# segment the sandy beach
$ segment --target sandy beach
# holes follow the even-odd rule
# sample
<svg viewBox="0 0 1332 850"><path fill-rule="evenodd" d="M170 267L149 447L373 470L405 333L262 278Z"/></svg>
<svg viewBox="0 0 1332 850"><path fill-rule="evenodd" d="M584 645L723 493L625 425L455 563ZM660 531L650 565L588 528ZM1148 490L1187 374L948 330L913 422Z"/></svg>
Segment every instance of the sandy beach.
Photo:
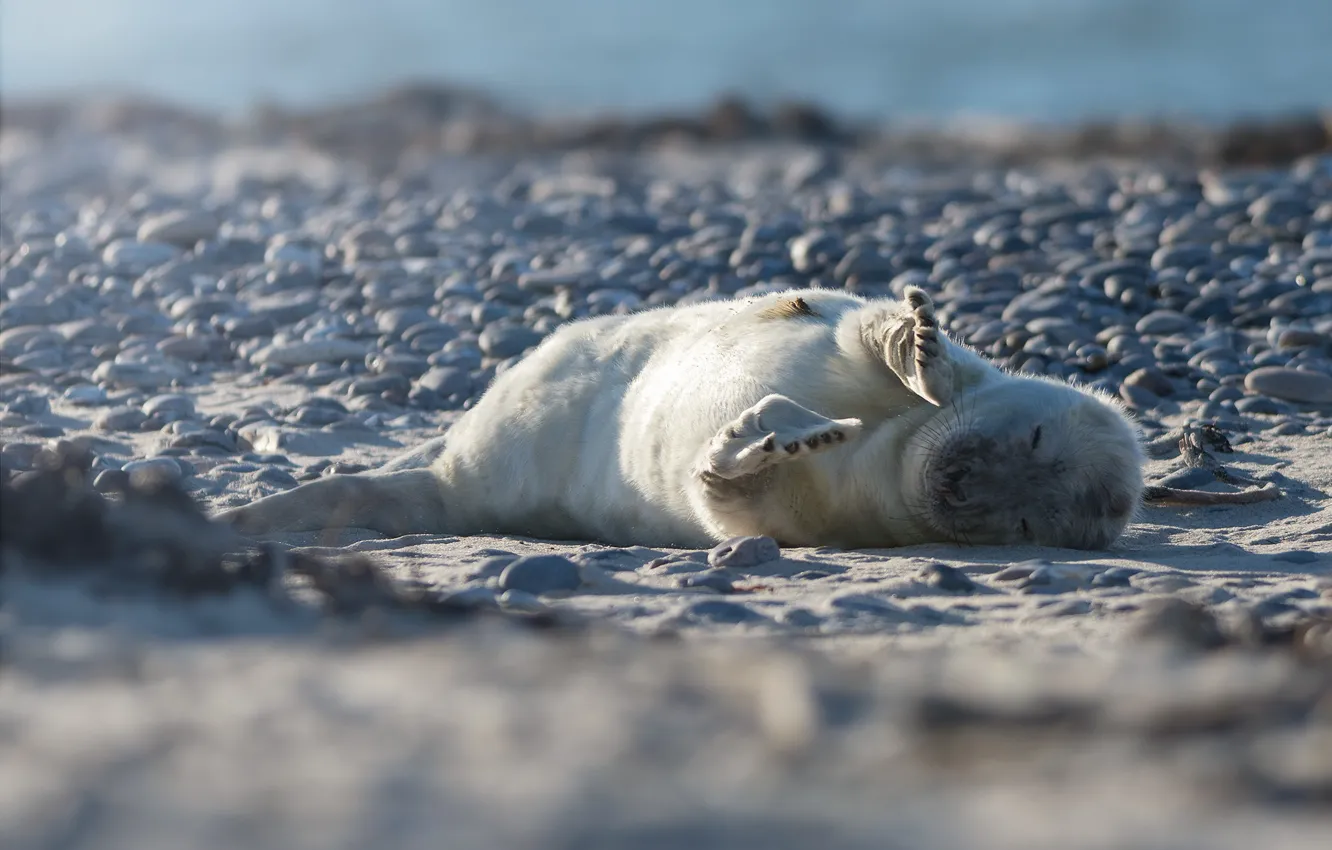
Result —
<svg viewBox="0 0 1332 850"><path fill-rule="evenodd" d="M815 141L783 130L732 142L710 138L543 149L529 126L518 149L498 155L448 147L475 118L422 129L411 112L385 138L430 137L396 150L320 145L287 126L180 129L180 115L22 110L0 130L0 466L5 480L0 579L0 842L7 848L345 847L1324 848L1332 830L1332 158L1307 151L1256 166L1223 161L1214 143L1103 156L1051 141L1051 155L1023 163L963 145L945 162L914 159L896 136ZM364 530L287 535L258 550L204 517L325 474L370 469L444 433L501 370L558 326L585 316L812 285L885 295L911 283L931 290L948 331L1009 368L1100 386L1129 404L1150 442L1148 480L1219 493L1275 487L1278 498L1237 506L1148 505L1110 551L944 545L861 551L790 548L755 566L718 566L708 552L492 537L379 536ZM560 555L561 583L508 567L535 555ZM1178 442L1206 424L1218 435L1199 464Z"/></svg>

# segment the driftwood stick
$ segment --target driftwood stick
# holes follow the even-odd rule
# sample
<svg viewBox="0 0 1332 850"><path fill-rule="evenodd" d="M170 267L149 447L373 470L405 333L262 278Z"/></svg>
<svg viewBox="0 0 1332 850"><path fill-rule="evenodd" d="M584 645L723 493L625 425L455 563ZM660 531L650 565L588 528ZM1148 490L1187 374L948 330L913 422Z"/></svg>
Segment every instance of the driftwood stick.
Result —
<svg viewBox="0 0 1332 850"><path fill-rule="evenodd" d="M1274 500L1282 496L1280 489L1271 481L1259 488L1252 488L1236 492L1222 493L1149 485L1144 489L1143 498L1145 503L1161 506L1173 506L1228 505L1249 504Z"/></svg>

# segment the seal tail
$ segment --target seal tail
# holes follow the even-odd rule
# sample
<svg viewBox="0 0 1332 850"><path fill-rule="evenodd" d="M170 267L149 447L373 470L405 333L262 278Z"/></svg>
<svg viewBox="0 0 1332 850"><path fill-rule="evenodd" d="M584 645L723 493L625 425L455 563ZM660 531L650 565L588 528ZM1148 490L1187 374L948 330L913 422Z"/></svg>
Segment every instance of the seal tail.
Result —
<svg viewBox="0 0 1332 850"><path fill-rule="evenodd" d="M391 537L412 533L438 533L445 530L446 511L440 479L428 469L410 469L399 471L327 476L307 483L288 491L271 495L250 504L221 512L216 518L231 525L242 535L259 535L284 532L313 531L351 527L369 529Z"/></svg>

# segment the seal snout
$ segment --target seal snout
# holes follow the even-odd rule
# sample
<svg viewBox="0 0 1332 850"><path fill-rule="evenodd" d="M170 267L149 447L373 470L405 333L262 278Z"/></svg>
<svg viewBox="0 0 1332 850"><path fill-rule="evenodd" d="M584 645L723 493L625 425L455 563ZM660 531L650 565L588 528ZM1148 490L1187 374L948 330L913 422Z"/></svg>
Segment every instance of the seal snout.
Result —
<svg viewBox="0 0 1332 850"><path fill-rule="evenodd" d="M933 489L942 505L954 508L964 505L974 494L974 473L997 448L995 441L973 433L965 433L956 436L946 442L937 455L938 459L932 472Z"/></svg>

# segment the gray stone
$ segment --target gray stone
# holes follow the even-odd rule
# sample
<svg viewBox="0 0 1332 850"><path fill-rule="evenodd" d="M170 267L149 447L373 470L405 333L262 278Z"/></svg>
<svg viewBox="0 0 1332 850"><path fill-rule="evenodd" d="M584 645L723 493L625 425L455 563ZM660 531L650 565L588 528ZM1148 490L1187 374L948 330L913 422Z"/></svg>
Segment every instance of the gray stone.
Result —
<svg viewBox="0 0 1332 850"><path fill-rule="evenodd" d="M818 628L823 622L823 618L805 608L799 607L791 607L777 613L776 620L784 625L796 628Z"/></svg>
<svg viewBox="0 0 1332 850"><path fill-rule="evenodd" d="M58 349L39 349L22 354L11 359L9 364L16 371L39 371L64 367L68 360L66 352Z"/></svg>
<svg viewBox="0 0 1332 850"><path fill-rule="evenodd" d="M251 361L257 365L268 365L292 367L307 366L320 363L335 363L345 361L362 361L370 349L365 343L353 340L329 337L312 341L300 341L270 345L259 350L251 356Z"/></svg>
<svg viewBox="0 0 1332 850"><path fill-rule="evenodd" d="M1158 310L1144 316L1134 325L1138 334L1166 336L1184 331L1196 326L1196 322L1184 314L1170 310Z"/></svg>
<svg viewBox="0 0 1332 850"><path fill-rule="evenodd" d="M1167 397L1175 394L1175 388L1171 380L1158 369L1151 367L1144 367L1134 371L1124 378L1123 384L1143 389L1157 396Z"/></svg>
<svg viewBox="0 0 1332 850"><path fill-rule="evenodd" d="M1312 551L1295 549L1271 554L1273 560L1297 564L1306 564L1318 562L1319 558L1318 553Z"/></svg>
<svg viewBox="0 0 1332 850"><path fill-rule="evenodd" d="M546 610L546 605L534 594L521 590L505 590L497 596L497 603L505 610L534 613Z"/></svg>
<svg viewBox="0 0 1332 850"><path fill-rule="evenodd" d="M196 430L192 429L178 434L170 439L169 444L172 448L200 449L209 448L217 449L227 452L235 452L238 448L237 438L228 432L207 428L200 428Z"/></svg>
<svg viewBox="0 0 1332 850"><path fill-rule="evenodd" d="M780 548L776 540L768 536L737 536L724 541L713 548L708 555L708 563L715 567L738 568L748 568L775 561L780 558Z"/></svg>
<svg viewBox="0 0 1332 850"><path fill-rule="evenodd" d="M193 400L188 396L180 394L160 394L149 398L141 406L143 414L168 421L191 417L195 415L195 406Z"/></svg>
<svg viewBox="0 0 1332 850"><path fill-rule="evenodd" d="M129 482L135 486L141 486L150 482L175 482L180 480L184 474L181 464L171 457L162 456L131 461L123 466L122 470L128 477Z"/></svg>
<svg viewBox="0 0 1332 850"><path fill-rule="evenodd" d="M1161 403L1162 398L1141 387L1124 383L1120 388L1120 397L1130 406L1138 410L1151 408Z"/></svg>
<svg viewBox="0 0 1332 850"><path fill-rule="evenodd" d="M44 396L33 393L25 393L16 397L7 403L6 408L9 412L23 416L39 416L49 413L51 409L49 400ZM68 401L68 392L64 395Z"/></svg>
<svg viewBox="0 0 1332 850"><path fill-rule="evenodd" d="M317 312L320 306L320 300L317 294L298 290L290 292L281 292L252 299L248 302L249 316L239 318L233 323L223 325L231 328L230 335L242 336L236 331L244 326L258 326L262 324L271 327L290 324L301 321Z"/></svg>
<svg viewBox="0 0 1332 850"><path fill-rule="evenodd" d="M129 239L118 239L108 244L102 254L102 261L115 269L124 269L131 272L141 272L168 262L181 255L180 249L173 245L156 242L145 242Z"/></svg>
<svg viewBox="0 0 1332 850"><path fill-rule="evenodd" d="M1290 410L1289 406L1282 405L1264 396L1256 396L1239 399L1235 403L1235 407L1238 412L1253 415L1260 415L1271 416L1280 415Z"/></svg>
<svg viewBox="0 0 1332 850"><path fill-rule="evenodd" d="M491 610L499 608L499 603L495 593L489 587L469 587L448 593L439 600L441 604L447 607L468 610Z"/></svg>
<svg viewBox="0 0 1332 850"><path fill-rule="evenodd" d="M499 577L499 588L506 590L520 590L539 595L555 592L576 590L581 584L582 578L577 564L565 557L556 555L523 556L508 564Z"/></svg>
<svg viewBox="0 0 1332 850"><path fill-rule="evenodd" d="M114 432L119 431L138 431L148 418L140 409L124 407L123 408L116 408L105 411L97 417L93 425L97 430Z"/></svg>
<svg viewBox="0 0 1332 850"><path fill-rule="evenodd" d="M1006 582L1024 580L1031 576L1035 569L1035 567L1028 564L1011 565L1003 569L993 575L993 579L996 581Z"/></svg>
<svg viewBox="0 0 1332 850"><path fill-rule="evenodd" d="M1132 576L1138 573L1137 569L1123 567L1113 567L1096 574L1089 583L1094 587L1105 588L1128 587Z"/></svg>
<svg viewBox="0 0 1332 850"><path fill-rule="evenodd" d="M1317 372L1274 366L1256 368L1245 377L1245 386L1250 392L1300 403L1321 404L1332 404L1332 376Z"/></svg>
<svg viewBox="0 0 1332 850"><path fill-rule="evenodd" d="M98 383L120 388L155 389L166 386L185 377L186 373L179 369L161 364L103 362L92 373L92 379Z"/></svg>
<svg viewBox="0 0 1332 850"><path fill-rule="evenodd" d="M185 249L193 248L198 242L209 239L216 235L219 225L218 218L209 212L195 209L182 209L151 216L143 221L137 231L137 237L140 242L148 243L157 242Z"/></svg>
<svg viewBox="0 0 1332 850"><path fill-rule="evenodd" d="M462 369L444 366L431 368L417 380L417 384L436 393L445 398L455 395L467 396L473 392L473 380L470 374Z"/></svg>
<svg viewBox="0 0 1332 850"><path fill-rule="evenodd" d="M734 589L732 577L721 569L710 569L689 575L683 576L678 579L679 586L687 588L707 588L723 593L731 593Z"/></svg>
<svg viewBox="0 0 1332 850"><path fill-rule="evenodd" d="M270 423L258 425L246 426L240 429L240 435L255 451L263 453L290 453L314 456L327 456L337 454L343 449L343 440L333 434L284 428Z"/></svg>
<svg viewBox="0 0 1332 850"><path fill-rule="evenodd" d="M540 343L543 337L536 331L520 325L504 324L490 324L479 334L478 343L482 351L491 358L505 359L519 355Z"/></svg>
<svg viewBox="0 0 1332 850"><path fill-rule="evenodd" d="M742 604L716 599L695 602L686 606L682 613L687 619L718 624L736 624L766 621L765 617Z"/></svg>
<svg viewBox="0 0 1332 850"><path fill-rule="evenodd" d="M104 494L123 492L128 489L130 481L129 475L123 469L104 469L96 475L93 481L93 488L96 492Z"/></svg>
<svg viewBox="0 0 1332 850"><path fill-rule="evenodd" d="M949 592L971 593L980 588L968 575L958 568L939 563L932 563L926 565L919 573L919 579L930 586Z"/></svg>

